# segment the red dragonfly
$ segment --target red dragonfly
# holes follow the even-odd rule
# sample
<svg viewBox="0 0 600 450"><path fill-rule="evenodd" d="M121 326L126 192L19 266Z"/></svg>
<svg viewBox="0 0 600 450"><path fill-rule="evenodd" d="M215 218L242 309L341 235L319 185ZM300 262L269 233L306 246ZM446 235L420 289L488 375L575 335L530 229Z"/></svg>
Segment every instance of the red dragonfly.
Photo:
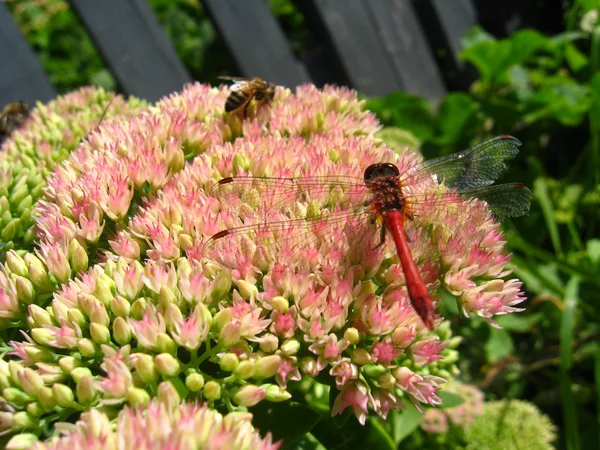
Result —
<svg viewBox="0 0 600 450"><path fill-rule="evenodd" d="M203 257L233 269L240 262L235 253L246 252L253 241L262 246L283 247L284 243L293 242L291 248L301 249L335 226L342 225L353 217L364 215L381 225L378 247L384 244L387 230L393 238L405 277L408 294L414 308L429 329L434 329L434 308L431 297L411 253L412 240L407 237L407 227L416 217L429 215L432 208L449 207L471 197L485 201L497 218L520 216L528 212L532 196L530 191L524 184L514 183L491 186L506 166L505 160L515 156L521 143L514 137L503 135L488 140L461 152L424 161L401 173L397 166L391 163L375 163L366 168L363 179L347 176L288 178L249 177L230 177L220 180L213 188L213 193L229 206L237 199L254 207L246 205L243 216L257 214L254 223L218 232L207 241L203 249ZM261 215L261 205L267 211L274 211L298 202L306 202L325 197L331 206L331 199L336 190L343 192L335 197L339 201L326 216L319 215L297 219L289 218L290 213L282 213L276 221L266 213ZM448 200L421 191L418 186L437 186L441 184L461 195L450 195ZM483 237L472 230L464 232L463 240L477 246ZM460 215L461 210L452 211L453 216Z"/></svg>

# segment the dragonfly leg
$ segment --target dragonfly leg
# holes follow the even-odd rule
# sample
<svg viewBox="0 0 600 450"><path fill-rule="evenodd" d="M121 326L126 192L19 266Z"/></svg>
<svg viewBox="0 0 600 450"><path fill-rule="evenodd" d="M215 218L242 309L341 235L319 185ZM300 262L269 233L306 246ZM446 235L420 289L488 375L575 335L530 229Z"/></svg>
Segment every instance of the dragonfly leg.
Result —
<svg viewBox="0 0 600 450"><path fill-rule="evenodd" d="M375 250L384 245L386 236L386 229L383 225L380 230L380 243L371 250Z"/></svg>

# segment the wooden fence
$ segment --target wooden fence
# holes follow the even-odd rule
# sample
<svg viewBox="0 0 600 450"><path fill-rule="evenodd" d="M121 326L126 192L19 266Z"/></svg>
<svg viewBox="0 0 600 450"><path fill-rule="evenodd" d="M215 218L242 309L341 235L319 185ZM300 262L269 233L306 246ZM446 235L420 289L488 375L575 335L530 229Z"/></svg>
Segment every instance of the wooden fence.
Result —
<svg viewBox="0 0 600 450"><path fill-rule="evenodd" d="M267 0L201 0L206 12L239 67L240 73L227 75L259 76L272 82L292 87L307 81L320 85L328 82L347 84L368 95L382 95L399 89L420 95L434 102L449 89L468 86L473 77L472 71L458 60L461 38L478 19L474 0L299 0L295 3L305 17L307 25L320 44L299 58L294 55L280 25L271 12ZM80 18L124 94L137 96L152 101L181 88L183 84L192 80L146 0L68 0L71 6ZM18 29L6 5L0 2L0 104L23 99L30 103L49 100L56 96L55 90L35 55Z"/></svg>

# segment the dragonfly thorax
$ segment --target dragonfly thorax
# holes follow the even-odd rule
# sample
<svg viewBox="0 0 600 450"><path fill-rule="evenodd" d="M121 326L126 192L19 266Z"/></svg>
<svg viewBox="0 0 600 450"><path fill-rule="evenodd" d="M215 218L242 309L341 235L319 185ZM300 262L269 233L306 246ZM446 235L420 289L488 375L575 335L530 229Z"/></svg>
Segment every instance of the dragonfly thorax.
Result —
<svg viewBox="0 0 600 450"><path fill-rule="evenodd" d="M385 211L396 210L403 210L405 202L399 180L399 170L393 163L378 163L369 166L365 171L364 176L365 185L372 191L373 196L370 202L371 207L379 214L383 214Z"/></svg>

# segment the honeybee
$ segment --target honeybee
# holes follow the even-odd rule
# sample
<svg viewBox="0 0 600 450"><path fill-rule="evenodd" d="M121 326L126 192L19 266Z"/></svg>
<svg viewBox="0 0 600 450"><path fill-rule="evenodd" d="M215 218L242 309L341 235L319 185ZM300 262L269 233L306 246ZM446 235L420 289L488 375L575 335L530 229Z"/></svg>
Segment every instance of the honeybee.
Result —
<svg viewBox="0 0 600 450"><path fill-rule="evenodd" d="M276 85L268 82L258 77L255 77L251 79L247 78L222 76L221 75L220 79L236 81L231 87L231 91L225 103L225 111L229 113L243 108L243 116L246 117L248 106L253 98L259 104L272 101L275 93Z"/></svg>
<svg viewBox="0 0 600 450"><path fill-rule="evenodd" d="M0 143L11 134L13 130L21 126L29 115L29 108L26 102L22 101L17 101L19 102L10 103L5 106L0 114Z"/></svg>

